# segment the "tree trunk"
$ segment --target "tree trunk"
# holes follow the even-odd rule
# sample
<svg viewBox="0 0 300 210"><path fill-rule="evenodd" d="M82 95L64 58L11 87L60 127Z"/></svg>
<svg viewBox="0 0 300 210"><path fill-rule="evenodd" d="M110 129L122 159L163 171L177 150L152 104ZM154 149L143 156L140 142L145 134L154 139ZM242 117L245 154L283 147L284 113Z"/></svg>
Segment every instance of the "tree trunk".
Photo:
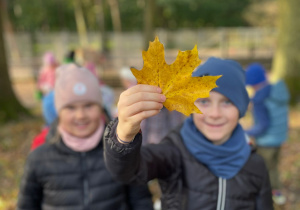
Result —
<svg viewBox="0 0 300 210"><path fill-rule="evenodd" d="M0 123L6 122L10 120L16 119L21 115L27 115L29 114L27 110L20 104L16 97L12 88L11 82L8 71L8 67L6 58L6 54L4 42L4 32L3 28L2 15L0 15L0 88L1 92L0 97ZM0 3L0 8L1 6L1 1Z"/></svg>
<svg viewBox="0 0 300 210"><path fill-rule="evenodd" d="M145 50L148 49L149 43L149 41L153 41L154 39L154 31L153 22L155 10L155 0L145 0L144 17L144 48Z"/></svg>
<svg viewBox="0 0 300 210"><path fill-rule="evenodd" d="M108 53L107 38L107 34L105 28L105 22L104 13L103 4L103 0L95 0L95 4L97 5L97 10L95 10L96 16L97 21L98 21L101 34L102 52L103 53L106 55Z"/></svg>
<svg viewBox="0 0 300 210"><path fill-rule="evenodd" d="M114 31L114 32L119 33L121 32L121 21L119 7L118 0L109 0L107 1L110 7L112 20Z"/></svg>
<svg viewBox="0 0 300 210"><path fill-rule="evenodd" d="M285 80L289 88L291 95L291 103L294 104L300 102L300 51L299 45L300 43L300 12L299 14L300 0L278 0L279 6L279 32L277 42L277 47L274 59L273 61L272 78L273 81L282 78Z"/></svg>
<svg viewBox="0 0 300 210"><path fill-rule="evenodd" d="M8 31L10 35L8 41L11 47L11 50L13 57L17 60L15 61L20 62L20 53L15 37L15 35L12 24L9 18L7 11L7 0L1 0L0 1L2 1L2 5L0 4L1 5L0 10L0 15L1 13L3 14L2 19L3 17L3 29L4 27L5 31Z"/></svg>
<svg viewBox="0 0 300 210"><path fill-rule="evenodd" d="M77 28L77 29L79 36L79 40L82 47L83 47L88 45L88 41L86 25L83 13L81 2L81 0L75 0L74 3L74 9L75 17Z"/></svg>

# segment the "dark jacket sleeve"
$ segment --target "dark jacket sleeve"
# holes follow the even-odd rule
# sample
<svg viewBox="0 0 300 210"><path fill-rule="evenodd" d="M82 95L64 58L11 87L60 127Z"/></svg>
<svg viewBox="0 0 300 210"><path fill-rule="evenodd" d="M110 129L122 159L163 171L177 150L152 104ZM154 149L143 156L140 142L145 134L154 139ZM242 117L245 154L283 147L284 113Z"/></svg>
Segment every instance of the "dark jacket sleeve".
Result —
<svg viewBox="0 0 300 210"><path fill-rule="evenodd" d="M262 166L261 169L264 175L263 177L261 189L260 190L257 199L257 210L272 210L274 209L273 204L272 195L272 191L270 183L269 175L267 169L263 160L261 158L262 162Z"/></svg>
<svg viewBox="0 0 300 210"><path fill-rule="evenodd" d="M152 196L146 184L142 184L144 185L127 185L127 188L128 202L131 210L153 210Z"/></svg>
<svg viewBox="0 0 300 210"><path fill-rule="evenodd" d="M164 140L159 144L152 144L144 146L141 149L142 134L137 134L133 142L125 145L118 142L115 135L115 132L118 122L117 118L106 127L104 138L104 155L106 166L110 173L119 180L128 183L146 183L154 178L165 179L169 178L179 171L181 162L179 150L170 141Z"/></svg>
<svg viewBox="0 0 300 210"><path fill-rule="evenodd" d="M35 173L35 167L38 167L38 164L35 164L34 161L35 151L33 151L29 156L26 163L23 176L21 182L18 198L17 206L17 210L41 210L42 194L42 186L38 181L37 177Z"/></svg>

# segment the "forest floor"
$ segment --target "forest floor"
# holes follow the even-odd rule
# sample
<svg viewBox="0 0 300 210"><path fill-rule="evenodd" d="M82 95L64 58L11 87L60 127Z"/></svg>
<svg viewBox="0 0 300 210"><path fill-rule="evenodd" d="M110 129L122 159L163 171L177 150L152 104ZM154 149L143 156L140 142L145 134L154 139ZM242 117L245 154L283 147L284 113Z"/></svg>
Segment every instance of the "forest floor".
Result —
<svg viewBox="0 0 300 210"><path fill-rule="evenodd" d="M0 206L0 210L14 210L15 208L20 182L24 167L24 164L29 153L31 142L34 136L40 132L42 128L43 122L40 109L35 105L39 102L34 102L32 87L26 89L26 88L18 87L17 91L22 90L26 91L27 95L18 93L16 94L23 97L20 98L24 105L29 107L33 114L33 117L20 119L19 121L10 122L0 126ZM282 147L280 163L279 167L280 173L280 178L283 184L283 191L287 198L287 203L282 206L276 206L276 210L300 210L300 154L300 108L293 108L290 112L290 124L289 139ZM245 127L249 126L251 123L251 119L248 114L240 123Z"/></svg>

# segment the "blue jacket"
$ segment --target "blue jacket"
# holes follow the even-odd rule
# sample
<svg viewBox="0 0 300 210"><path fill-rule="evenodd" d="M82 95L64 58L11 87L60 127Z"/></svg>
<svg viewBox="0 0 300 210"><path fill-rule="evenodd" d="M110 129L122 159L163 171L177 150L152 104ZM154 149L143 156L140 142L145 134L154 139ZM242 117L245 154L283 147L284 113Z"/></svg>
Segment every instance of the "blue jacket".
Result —
<svg viewBox="0 0 300 210"><path fill-rule="evenodd" d="M288 130L288 104L290 96L287 88L284 82L282 80L273 85L269 85L265 87L256 93L253 99L253 112L255 124L251 129L247 131L247 134L256 138L256 143L258 146L271 147L277 147L281 145L287 138Z"/></svg>
<svg viewBox="0 0 300 210"><path fill-rule="evenodd" d="M257 138L258 136L263 134L267 129L270 125L270 118L268 110L264 102L269 97L271 89L271 85L268 85L257 91L251 101L253 105L252 113L254 121L254 125L248 130L246 132L249 136Z"/></svg>

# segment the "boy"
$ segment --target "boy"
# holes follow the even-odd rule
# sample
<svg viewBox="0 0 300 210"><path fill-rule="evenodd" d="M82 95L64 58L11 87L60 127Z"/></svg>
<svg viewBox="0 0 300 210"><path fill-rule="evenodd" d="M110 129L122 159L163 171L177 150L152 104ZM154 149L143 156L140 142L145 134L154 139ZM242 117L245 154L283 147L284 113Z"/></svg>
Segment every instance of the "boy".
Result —
<svg viewBox="0 0 300 210"><path fill-rule="evenodd" d="M269 210L273 209L270 184L268 174L263 159L254 152L246 142L245 132L237 121L244 116L249 102L249 98L245 86L244 70L237 62L212 57L196 69L194 76L214 75L224 75L217 82L218 87L211 92L210 97L198 99L194 104L205 114L194 114L187 118L182 126L168 134L160 144L141 147L142 136L140 132L140 124L142 120L157 114L163 106L162 103L167 99L161 93L161 88L147 85L137 85L127 90L121 94L118 105L119 118L110 123L106 130L104 138L104 152L106 164L109 171L121 181L143 183L158 177L162 191L162 209L206 210L235 210L246 209Z"/></svg>

